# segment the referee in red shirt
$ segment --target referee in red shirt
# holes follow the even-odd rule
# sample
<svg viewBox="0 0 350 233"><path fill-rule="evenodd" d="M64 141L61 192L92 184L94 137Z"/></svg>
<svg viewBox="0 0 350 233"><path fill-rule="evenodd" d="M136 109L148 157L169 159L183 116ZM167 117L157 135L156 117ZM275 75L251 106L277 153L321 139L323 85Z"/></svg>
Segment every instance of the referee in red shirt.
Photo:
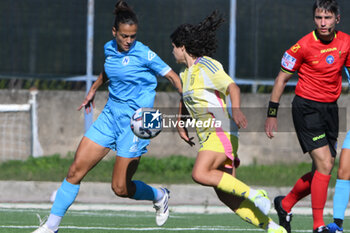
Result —
<svg viewBox="0 0 350 233"><path fill-rule="evenodd" d="M313 17L316 29L302 38L294 45L284 53L281 63L281 70L276 78L270 99L265 127L266 135L270 138L274 138L274 131L277 131L277 112L280 99L287 82L297 70L298 74L298 81L295 91L295 96L292 103L292 115L297 137L304 153L308 152L313 162L311 171L303 175L295 184L292 190L285 196L279 196L275 198L274 202L279 218L280 224L290 233L291 229L290 224L292 217L292 208L298 201L311 193L311 201L313 217L313 232L330 232L323 221L323 210L326 202L328 185L336 154L336 147L339 128L339 124L337 100L340 96L342 85L342 66L350 67L350 35L334 29L340 20L339 6L335 0L316 0L313 9Z"/></svg>

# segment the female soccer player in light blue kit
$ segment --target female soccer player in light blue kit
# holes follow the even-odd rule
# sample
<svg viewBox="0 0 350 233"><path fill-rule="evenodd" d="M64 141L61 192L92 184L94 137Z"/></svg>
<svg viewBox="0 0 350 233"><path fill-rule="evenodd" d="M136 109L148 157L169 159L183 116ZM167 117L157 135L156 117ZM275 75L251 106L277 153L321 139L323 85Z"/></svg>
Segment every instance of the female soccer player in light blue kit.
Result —
<svg viewBox="0 0 350 233"><path fill-rule="evenodd" d="M131 198L137 200L148 200L153 201L156 212L156 223L160 226L164 224L168 218L169 214L168 204L169 194L168 190L164 188L157 189L137 180L131 180L136 171L142 154L146 153L149 140L137 138L132 132L130 126L130 119L135 110L141 107L153 107L157 82L156 75L165 76L181 93L181 82L177 74L152 51L136 39L136 35L138 27L138 22L135 14L124 1L120 0L115 7L115 21L112 31L114 39L106 43L104 47L105 57L104 69L92 87L79 109L85 108L89 113L97 90L105 81L109 80L109 98L102 112L84 136L76 152L74 161L70 167L67 176L58 190L48 220L32 233L57 233L59 225L67 210L74 201L79 191L80 183L84 177L111 149L116 150L117 154L112 177L112 188L117 196Z"/></svg>
<svg viewBox="0 0 350 233"><path fill-rule="evenodd" d="M343 223L346 209L349 201L350 191L350 171L349 167L350 161L350 131L348 131L343 144L339 162L339 166L337 174L337 178L335 188L335 193L333 199L333 216L334 222L327 225L330 233L343 233Z"/></svg>

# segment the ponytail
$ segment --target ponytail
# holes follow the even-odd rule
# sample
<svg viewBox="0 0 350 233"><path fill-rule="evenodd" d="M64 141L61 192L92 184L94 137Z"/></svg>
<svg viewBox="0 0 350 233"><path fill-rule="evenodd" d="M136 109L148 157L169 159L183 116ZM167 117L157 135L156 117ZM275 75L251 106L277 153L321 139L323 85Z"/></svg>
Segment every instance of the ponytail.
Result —
<svg viewBox="0 0 350 233"><path fill-rule="evenodd" d="M119 24L130 24L128 25L138 24L138 21L135 13L128 5L124 0L120 0L116 3L114 11L115 17L114 26L117 31L119 27Z"/></svg>

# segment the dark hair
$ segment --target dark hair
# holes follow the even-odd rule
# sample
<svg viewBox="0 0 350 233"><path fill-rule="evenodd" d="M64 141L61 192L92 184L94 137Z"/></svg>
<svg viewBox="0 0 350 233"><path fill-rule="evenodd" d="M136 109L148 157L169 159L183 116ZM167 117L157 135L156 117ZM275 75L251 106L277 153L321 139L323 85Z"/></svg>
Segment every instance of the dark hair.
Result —
<svg viewBox="0 0 350 233"><path fill-rule="evenodd" d="M119 28L119 24L130 24L128 25L138 24L138 21L135 13L127 4L127 3L122 0L120 0L116 3L114 11L115 17L114 26L117 31Z"/></svg>
<svg viewBox="0 0 350 233"><path fill-rule="evenodd" d="M328 12L334 13L335 15L336 16L340 14L340 9L338 4L336 0L316 0L313 6L313 16L315 16L315 11L317 8L322 9Z"/></svg>
<svg viewBox="0 0 350 233"><path fill-rule="evenodd" d="M176 47L184 46L189 54L195 57L200 57L206 55L211 57L216 50L217 46L216 31L218 28L224 21L223 17L217 11L214 11L207 17L201 22L197 25L185 24L180 25L171 35L170 37L172 41Z"/></svg>

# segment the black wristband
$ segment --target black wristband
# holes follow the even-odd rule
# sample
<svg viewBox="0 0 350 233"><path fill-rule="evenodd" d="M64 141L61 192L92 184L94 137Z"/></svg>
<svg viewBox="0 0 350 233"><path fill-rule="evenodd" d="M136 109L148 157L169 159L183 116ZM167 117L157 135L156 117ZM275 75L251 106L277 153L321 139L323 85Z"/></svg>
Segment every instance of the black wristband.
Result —
<svg viewBox="0 0 350 233"><path fill-rule="evenodd" d="M280 104L275 102L269 101L268 109L267 113L267 117L275 117L276 119L278 110L279 105Z"/></svg>

